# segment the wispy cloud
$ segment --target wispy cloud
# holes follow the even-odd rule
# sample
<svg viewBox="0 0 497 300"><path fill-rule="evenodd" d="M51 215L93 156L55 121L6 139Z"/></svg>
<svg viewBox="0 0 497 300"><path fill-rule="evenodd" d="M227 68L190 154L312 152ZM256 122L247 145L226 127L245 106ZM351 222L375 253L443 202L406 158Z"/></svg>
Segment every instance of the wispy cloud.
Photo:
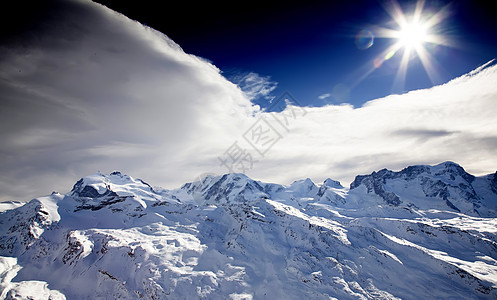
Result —
<svg viewBox="0 0 497 300"><path fill-rule="evenodd" d="M497 144L497 66L487 66L440 86L370 101L359 109L346 104L307 108L305 116L293 120L289 130L282 128L275 117L292 116L290 105L280 113L261 112L250 101L254 96L270 97L276 85L270 78L251 73L244 79L246 84L238 86L226 80L215 66L200 58L184 53L179 46L165 36L94 3L77 1L61 1L63 10L43 31L43 38L32 38L41 35L33 34L20 45L10 44L0 46L0 93L2 109L0 113L0 183L1 199L24 200L56 190L64 192L80 177L97 171L108 172L116 169L166 187L175 187L205 172L222 173L226 171L217 158L261 118L272 124L282 137L247 174L260 180L286 182L306 176L318 181L330 176L347 184L356 175L385 167L396 169L415 163L434 163L450 159L460 163L469 171L479 174L494 172L497 167L495 148Z"/></svg>
<svg viewBox="0 0 497 300"><path fill-rule="evenodd" d="M328 98L332 96L331 95L330 93L325 93L320 95L319 94L318 99L323 100Z"/></svg>
<svg viewBox="0 0 497 300"><path fill-rule="evenodd" d="M248 99L253 100L259 98L263 98L269 100L274 97L270 94L277 88L277 82L271 80L270 76L262 76L258 74L253 72L243 74L239 74L233 77L232 80L234 82L239 86Z"/></svg>

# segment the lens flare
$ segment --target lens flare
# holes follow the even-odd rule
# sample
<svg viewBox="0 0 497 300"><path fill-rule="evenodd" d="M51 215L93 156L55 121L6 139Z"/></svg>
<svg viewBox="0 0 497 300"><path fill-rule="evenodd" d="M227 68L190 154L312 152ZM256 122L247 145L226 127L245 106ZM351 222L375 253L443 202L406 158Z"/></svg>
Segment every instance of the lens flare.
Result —
<svg viewBox="0 0 497 300"><path fill-rule="evenodd" d="M361 30L356 36L355 43L358 49L364 50L370 48L374 43L374 36L372 32L368 30Z"/></svg>
<svg viewBox="0 0 497 300"><path fill-rule="evenodd" d="M373 64L375 69L377 69L381 67L383 63L383 60L380 58L378 57L374 59Z"/></svg>
<svg viewBox="0 0 497 300"><path fill-rule="evenodd" d="M388 51L384 57L384 60L388 60L394 56L396 52L395 50L390 50L389 53Z"/></svg>

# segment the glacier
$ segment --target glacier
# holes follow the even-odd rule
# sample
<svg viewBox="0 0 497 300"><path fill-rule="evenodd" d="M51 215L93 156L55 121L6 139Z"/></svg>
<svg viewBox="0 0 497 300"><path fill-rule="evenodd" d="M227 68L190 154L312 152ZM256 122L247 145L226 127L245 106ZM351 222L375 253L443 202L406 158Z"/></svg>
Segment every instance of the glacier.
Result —
<svg viewBox="0 0 497 300"><path fill-rule="evenodd" d="M434 166L425 165L411 166L397 172L385 169L355 178L348 188L331 178L318 185L308 178L286 185L260 182L241 174L209 175L175 189L163 189L119 172L108 174L97 173L80 179L68 194L54 193L25 203L5 203L0 214L0 299L341 299L405 299L440 298L491 299L497 298L497 173L479 177L469 174L455 162L445 162Z"/></svg>

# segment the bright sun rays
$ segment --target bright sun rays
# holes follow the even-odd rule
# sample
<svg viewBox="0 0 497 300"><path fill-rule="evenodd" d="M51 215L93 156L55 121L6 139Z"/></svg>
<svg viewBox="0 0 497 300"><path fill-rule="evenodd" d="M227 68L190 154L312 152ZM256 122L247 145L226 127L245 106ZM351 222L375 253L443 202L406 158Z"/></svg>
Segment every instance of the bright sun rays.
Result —
<svg viewBox="0 0 497 300"><path fill-rule="evenodd" d="M424 25L418 22L410 22L412 23L404 24L398 32L398 36L397 37L402 47L411 49L421 47L426 40L427 36L427 30Z"/></svg>
<svg viewBox="0 0 497 300"><path fill-rule="evenodd" d="M374 59L374 68L379 68L385 61L390 59L396 55L402 55L393 86L395 89L403 89L409 62L413 58L418 57L424 68L432 83L436 83L439 77L435 65L435 61L427 46L428 44L436 45L451 46L446 36L440 33L440 24L448 15L448 9L446 6L437 12L428 11L424 11L425 0L421 0L416 3L413 11L406 14L395 0L393 0L384 7L393 20L390 27L377 27L375 31L376 38L386 38L391 39L395 42L389 47L379 56Z"/></svg>

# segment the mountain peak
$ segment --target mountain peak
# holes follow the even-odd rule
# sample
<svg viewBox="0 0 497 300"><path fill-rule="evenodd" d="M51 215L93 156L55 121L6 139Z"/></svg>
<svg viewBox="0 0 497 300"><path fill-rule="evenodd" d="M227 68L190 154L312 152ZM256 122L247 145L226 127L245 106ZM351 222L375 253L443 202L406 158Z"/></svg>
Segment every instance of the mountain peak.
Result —
<svg viewBox="0 0 497 300"><path fill-rule="evenodd" d="M219 176L209 176L197 181L185 184L180 188L189 194L198 197L200 196L204 201L210 202L218 204L225 203L244 202L269 197L264 191L263 186L258 182L252 179L246 175L241 173L229 173Z"/></svg>
<svg viewBox="0 0 497 300"><path fill-rule="evenodd" d="M109 195L112 191L120 195L129 194L131 190L143 189L149 191L153 190L149 184L140 179L136 179L128 175L122 173L118 171L114 171L108 175L99 172L82 178L76 182L71 191L71 195L78 197L89 197L94 198Z"/></svg>
<svg viewBox="0 0 497 300"><path fill-rule="evenodd" d="M443 162L435 166L443 166L453 168L460 168L462 167L458 164L454 162L450 161L447 161Z"/></svg>
<svg viewBox="0 0 497 300"><path fill-rule="evenodd" d="M315 186L314 182L309 178L304 178L306 179L302 179L294 181L290 186Z"/></svg>
<svg viewBox="0 0 497 300"><path fill-rule="evenodd" d="M339 181L328 178L323 182L323 185L328 187L335 188L339 188L339 189L343 188L343 187Z"/></svg>
<svg viewBox="0 0 497 300"><path fill-rule="evenodd" d="M104 196L108 194L111 191L110 186L110 181L107 176L99 172L82 178L76 182L71 191L71 195L78 197L85 197L92 198Z"/></svg>
<svg viewBox="0 0 497 300"><path fill-rule="evenodd" d="M447 208L459 212L463 211L469 214L479 216L481 212L479 201L481 198L476 191L472 184L475 179L473 175L469 174L459 165L453 162L448 161L433 166L425 165L418 165L406 167L400 171L396 172L384 169L377 172L373 172L369 175L358 175L351 184L350 190L353 190L361 186L365 187L368 193L375 194L382 198L387 204L398 206L404 203L404 205L413 205L426 208L430 207L443 209ZM418 201L417 199L426 197L439 199L439 202ZM412 196L414 188L419 195L418 198ZM411 190L408 194L407 189Z"/></svg>
<svg viewBox="0 0 497 300"><path fill-rule="evenodd" d="M432 168L436 175L442 175L451 174L449 175L454 181L457 176L458 176L462 177L465 181L469 183L473 181L475 177L472 175L466 172L463 167L456 163L449 161L447 161L440 164L433 166Z"/></svg>
<svg viewBox="0 0 497 300"><path fill-rule="evenodd" d="M157 202L160 197L149 184L140 179L136 179L128 175L116 171L106 175L100 172L84 177L77 181L68 195L63 201L66 208L75 212L86 211L104 211L109 210L112 212L121 212L127 216L140 216L149 203L153 204Z"/></svg>
<svg viewBox="0 0 497 300"><path fill-rule="evenodd" d="M289 187L289 190L293 191L294 194L298 197L313 197L317 194L318 190L318 188L310 178L306 178L306 179L297 180L292 183Z"/></svg>

